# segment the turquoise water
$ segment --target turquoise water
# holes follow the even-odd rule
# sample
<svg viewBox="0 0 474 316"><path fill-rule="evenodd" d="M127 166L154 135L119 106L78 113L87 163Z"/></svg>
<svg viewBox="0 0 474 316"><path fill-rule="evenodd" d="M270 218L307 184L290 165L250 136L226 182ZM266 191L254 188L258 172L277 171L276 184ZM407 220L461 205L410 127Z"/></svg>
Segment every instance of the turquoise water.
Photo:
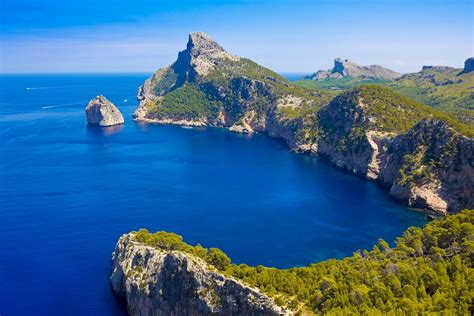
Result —
<svg viewBox="0 0 474 316"><path fill-rule="evenodd" d="M111 256L115 243L121 234L144 227L150 230L167 230L183 235L186 241L221 248L237 263L260 264L282 268L351 255L358 248L371 248L380 236L390 242L410 225L422 226L425 222L423 214L408 210L393 201L375 184L344 173L313 157L291 153L281 141L259 134L251 136L235 134L221 129L186 129L178 127L138 124L130 119L137 104L134 96L139 85L148 75L98 75L0 76L0 315L120 315L126 313L123 304L113 296L108 283ZM126 121L123 127L102 129L87 127L83 110L88 100L102 93L117 105L124 115Z"/></svg>

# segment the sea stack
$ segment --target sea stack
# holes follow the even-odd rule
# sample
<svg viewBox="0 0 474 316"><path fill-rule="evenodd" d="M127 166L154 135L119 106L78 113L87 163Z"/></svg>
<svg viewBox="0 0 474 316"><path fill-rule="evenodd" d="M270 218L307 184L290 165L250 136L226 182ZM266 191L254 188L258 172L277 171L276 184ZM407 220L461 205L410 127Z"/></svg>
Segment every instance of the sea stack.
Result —
<svg viewBox="0 0 474 316"><path fill-rule="evenodd" d="M104 96L100 95L90 101L85 109L88 124L98 125L103 127L123 124L124 122L123 116L116 106L106 98Z"/></svg>

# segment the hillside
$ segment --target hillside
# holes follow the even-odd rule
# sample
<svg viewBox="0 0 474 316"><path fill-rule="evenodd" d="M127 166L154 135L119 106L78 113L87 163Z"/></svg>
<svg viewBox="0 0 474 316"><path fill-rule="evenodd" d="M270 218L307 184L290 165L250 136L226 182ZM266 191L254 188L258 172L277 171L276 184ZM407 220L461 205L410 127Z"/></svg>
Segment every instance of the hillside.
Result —
<svg viewBox="0 0 474 316"><path fill-rule="evenodd" d="M245 58L232 55L224 50L221 46L204 33L190 33L187 48L178 54L178 59L171 66L159 70L143 84L139 92L140 107L134 114L134 119L152 122L197 126L209 126L226 127L233 131L244 132L265 131L272 135L284 138L294 149L307 147L307 132L310 116L329 101L330 94L292 85L280 75Z"/></svg>
<svg viewBox="0 0 474 316"><path fill-rule="evenodd" d="M389 87L393 90L452 115L460 121L474 126L474 73L471 67L471 59L468 59L464 69L460 69L443 66L424 66L420 72L406 74L398 78L378 78L356 77L347 76L343 77L330 77L319 80L301 80L294 82L297 85L309 88L328 91L334 94L337 94L344 90L368 84L375 84Z"/></svg>
<svg viewBox="0 0 474 316"><path fill-rule="evenodd" d="M386 83L387 86L397 91L429 105L452 114L458 119L464 122L474 125L474 72L463 72L463 69L459 69L441 66L425 66L420 72L406 75L391 83Z"/></svg>
<svg viewBox="0 0 474 316"><path fill-rule="evenodd" d="M136 120L158 123L197 126L225 127L231 131L244 133L263 132L271 136L283 139L293 151L323 155L336 166L358 175L381 183L393 197L410 206L420 208L439 213L454 212L474 206L473 192L474 182L473 130L445 114L389 89L373 85L354 88L334 97L334 92L309 89L292 84L274 72L247 59L230 54L204 33L190 33L187 48L178 54L178 59L170 66L159 70L140 87L138 97L140 105L133 115ZM402 140L405 147L399 147ZM407 157L415 157L409 162Z"/></svg>
<svg viewBox="0 0 474 316"><path fill-rule="evenodd" d="M423 229L412 227L396 240L394 248L382 239L371 250L356 251L353 256L340 260L329 260L304 267L285 269L233 264L227 255L218 249L187 245L180 236L164 232L150 233L144 229L121 237L114 253L114 268L110 279L118 293L126 296L130 313L135 316L145 311L158 313L159 309L178 312L184 309L200 315L211 309L218 314L227 314L236 312L234 308L251 311L256 315L266 314L270 315L277 314L277 309L268 299L283 308L279 313L352 314L388 315L442 313L448 315L472 315L472 301L474 297L473 270L474 250L474 210L466 211L437 220L426 225ZM164 293L174 293L175 286L184 290L176 292L172 302L163 300L155 289L160 289ZM248 300L248 291L252 291L259 300ZM196 306L198 299L203 310L189 309L189 306ZM222 291L225 286L234 288L232 292ZM240 304L228 305L229 300L237 300ZM248 288L235 282L243 282Z"/></svg>
<svg viewBox="0 0 474 316"><path fill-rule="evenodd" d="M474 154L473 129L458 122L445 114L384 87L372 85L355 88L338 95L325 107L318 112L318 154L325 156L335 165L351 172L377 181L386 186L393 197L411 206L440 212L453 211L468 207L474 206L474 199L472 195L474 172L473 165Z"/></svg>

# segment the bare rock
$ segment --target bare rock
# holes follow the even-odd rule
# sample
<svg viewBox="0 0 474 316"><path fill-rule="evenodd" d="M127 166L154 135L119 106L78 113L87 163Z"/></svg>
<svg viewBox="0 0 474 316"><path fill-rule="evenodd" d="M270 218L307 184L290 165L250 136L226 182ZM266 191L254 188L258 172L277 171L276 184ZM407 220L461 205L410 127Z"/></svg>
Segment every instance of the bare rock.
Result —
<svg viewBox="0 0 474 316"><path fill-rule="evenodd" d="M460 74L465 74L474 71L474 57L471 57L467 59L464 64L464 68Z"/></svg>
<svg viewBox="0 0 474 316"><path fill-rule="evenodd" d="M396 79L402 75L399 73L379 65L371 65L365 66L359 65L346 59L336 58L334 61L334 68L327 70L320 70L309 76L306 76L305 79L316 80L320 80L328 78L332 78L335 79L345 77L349 77L353 78L360 77L367 78L392 79Z"/></svg>
<svg viewBox="0 0 474 316"><path fill-rule="evenodd" d="M100 95L90 101L85 109L88 124L93 124L105 127L110 126L119 125L124 123L123 117L121 113L114 104L104 97L105 96Z"/></svg>

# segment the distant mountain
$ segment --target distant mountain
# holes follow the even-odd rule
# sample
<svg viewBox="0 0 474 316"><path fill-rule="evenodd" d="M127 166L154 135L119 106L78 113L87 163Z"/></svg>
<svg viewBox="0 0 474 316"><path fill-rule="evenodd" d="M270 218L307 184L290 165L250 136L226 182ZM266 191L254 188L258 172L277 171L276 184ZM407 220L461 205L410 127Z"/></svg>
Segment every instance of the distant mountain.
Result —
<svg viewBox="0 0 474 316"><path fill-rule="evenodd" d="M336 58L334 61L334 68L327 70L320 70L309 76L304 77L304 79L311 80L321 80L329 78L335 79L345 77L356 78L363 77L361 78L384 79L393 79L397 78L401 76L401 74L384 67L377 65L362 66L352 62L346 59Z"/></svg>
<svg viewBox="0 0 474 316"><path fill-rule="evenodd" d="M429 65L423 66L419 72L405 74L394 78L390 78L359 76L354 76L353 66L348 66L348 62L341 66L337 61L338 66L331 70L318 72L301 80L295 82L295 84L309 88L335 93L339 93L344 90L368 84L375 84L385 86L410 97L418 101L439 109L454 116L460 121L474 126L474 57L466 59L464 68L462 69L447 66L435 65ZM340 69L344 69L341 73Z"/></svg>
<svg viewBox="0 0 474 316"><path fill-rule="evenodd" d="M474 124L474 58L468 58L465 62L465 67L462 69L445 66L423 66L421 71L414 73L406 74L394 81L386 84L388 86L401 93L411 97L419 101L453 114L459 120L469 124Z"/></svg>

